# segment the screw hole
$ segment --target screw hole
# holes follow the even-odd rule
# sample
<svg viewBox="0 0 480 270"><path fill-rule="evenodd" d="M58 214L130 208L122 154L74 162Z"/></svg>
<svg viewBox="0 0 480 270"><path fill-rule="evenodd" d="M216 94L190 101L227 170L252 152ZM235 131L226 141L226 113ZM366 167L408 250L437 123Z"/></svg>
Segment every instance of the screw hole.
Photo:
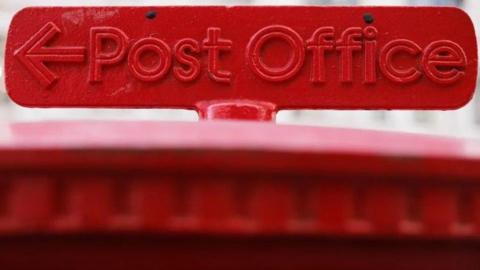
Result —
<svg viewBox="0 0 480 270"><path fill-rule="evenodd" d="M365 13L363 16L363 19L365 23L370 24L374 22L374 20L373 15L369 13Z"/></svg>
<svg viewBox="0 0 480 270"><path fill-rule="evenodd" d="M156 11L150 10L152 11L148 11L145 16L146 18L151 20L155 19L157 15Z"/></svg>

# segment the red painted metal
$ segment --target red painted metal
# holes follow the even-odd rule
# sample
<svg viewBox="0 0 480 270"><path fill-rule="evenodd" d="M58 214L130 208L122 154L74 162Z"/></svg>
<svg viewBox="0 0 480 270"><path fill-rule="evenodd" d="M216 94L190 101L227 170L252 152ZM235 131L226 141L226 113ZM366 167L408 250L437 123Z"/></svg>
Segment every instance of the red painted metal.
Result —
<svg viewBox="0 0 480 270"><path fill-rule="evenodd" d="M0 124L0 269L112 269L271 269L468 270L480 267L480 142L427 136L341 129L285 126L266 123L216 121L193 123L123 122L59 122L28 124ZM9 95L21 105L48 107L167 107L196 109L202 119L228 119L273 120L278 109L315 108L363 109L456 108L469 101L476 83L477 53L472 23L463 11L451 8L319 7L93 7L57 8L26 8L13 17L6 48L6 81ZM428 27L417 19L421 17L428 21Z"/></svg>
<svg viewBox="0 0 480 270"><path fill-rule="evenodd" d="M476 85L477 67L477 48L473 26L469 17L461 9L440 7L147 7L45 7L23 9L13 18L8 37L6 51L6 83L9 95L20 105L40 107L167 107L199 110L203 118L223 118L228 110L235 117L272 119L276 110L306 108L367 109L451 109L460 107L469 101Z"/></svg>
<svg viewBox="0 0 480 270"><path fill-rule="evenodd" d="M104 231L153 229L160 232L181 231L252 234L263 233L279 233L393 235L407 235L453 237L463 235L480 236L475 207L479 177L480 143L424 136L363 131L226 122L202 123L126 123L88 122L84 123L60 123L16 124L3 127L0 161L2 173L11 185L14 211L10 211L1 227L7 232L11 229L20 232L78 230L88 230L89 226ZM463 191L472 193L472 204L463 218L459 214L459 199ZM360 190L369 194L360 206L363 210L354 209L354 194ZM408 216L408 206L423 211L418 217ZM58 192L63 193L60 205L53 200ZM361 212L362 222L356 222L355 210ZM413 190L423 195L413 202ZM114 215L118 209L120 217L125 214L124 218L117 219ZM32 201L28 204L22 203L22 198ZM462 229L462 221L470 225ZM234 192L247 192L240 196ZM182 187L191 191L179 191Z"/></svg>
<svg viewBox="0 0 480 270"><path fill-rule="evenodd" d="M478 187L480 148L479 143L439 138L354 131L239 123L123 123L81 123L19 124L4 127L0 147L0 165L11 192L3 204L9 207L1 223L2 232L84 232L93 229L103 231L141 230L148 229L160 232L236 233L245 234L274 233L393 235L405 235L453 237L463 235L480 236L480 230L475 223L475 205L466 213L465 222L474 222L462 229L458 200L465 186L476 197ZM355 217L354 196L360 189L369 194L359 207L365 208L361 217ZM415 221L409 220L407 206L424 211ZM425 195L413 202L410 192L414 190ZM239 197L233 193L241 191L246 193ZM89 135L94 129L96 136ZM141 134L131 131L142 130Z"/></svg>
<svg viewBox="0 0 480 270"><path fill-rule="evenodd" d="M289 126L249 122L210 121L197 123L123 122L58 122L0 125L0 267L7 269L29 269L33 263L37 269L67 268L112 269L189 269L200 266L204 269L305 269L320 268L381 270L393 265L398 269L470 270L479 265L480 214L480 142L429 136L343 129Z"/></svg>
<svg viewBox="0 0 480 270"><path fill-rule="evenodd" d="M199 114L199 118L209 120L217 119L244 120L269 121L275 120L276 110L276 106L271 103L246 100L227 100L223 101L213 100L215 101L201 102L197 103L197 109Z"/></svg>

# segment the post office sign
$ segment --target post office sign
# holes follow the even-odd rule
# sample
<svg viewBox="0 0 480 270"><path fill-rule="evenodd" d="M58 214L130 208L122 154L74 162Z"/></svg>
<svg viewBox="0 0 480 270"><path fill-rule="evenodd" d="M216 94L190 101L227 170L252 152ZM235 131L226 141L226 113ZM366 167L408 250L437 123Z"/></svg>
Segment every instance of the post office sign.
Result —
<svg viewBox="0 0 480 270"><path fill-rule="evenodd" d="M244 7L35 7L22 10L12 19L5 52L6 84L9 96L20 105L39 107L157 107L197 109L199 103L220 100L250 100L274 104L277 109L321 108L338 109L452 109L460 107L470 100L476 85L477 67L477 47L473 25L467 14L457 8L437 7Z"/></svg>

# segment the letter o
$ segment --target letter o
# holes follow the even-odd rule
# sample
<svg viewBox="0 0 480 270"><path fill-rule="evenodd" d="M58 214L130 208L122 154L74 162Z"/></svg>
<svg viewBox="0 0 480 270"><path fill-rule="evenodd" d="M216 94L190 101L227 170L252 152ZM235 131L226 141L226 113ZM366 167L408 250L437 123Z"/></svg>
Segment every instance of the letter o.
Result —
<svg viewBox="0 0 480 270"><path fill-rule="evenodd" d="M272 25L263 28L254 34L248 43L246 56L250 69L258 76L265 80L275 82L279 82L287 80L294 76L302 67L305 57L305 50L303 41L299 34L292 29L288 27L280 25ZM261 60L261 50L265 43L271 39L281 39L287 42L292 49L293 53L287 64L281 68L268 66Z"/></svg>
<svg viewBox="0 0 480 270"><path fill-rule="evenodd" d="M141 39L134 43L129 53L128 58L128 65L133 75L140 80L145 81L154 81L159 79L163 77L168 71L170 67L172 59L171 53L170 49L166 43L159 39L151 37ZM140 59L141 55L148 51L150 51L158 55L160 60L158 64L152 67L148 67L141 63Z"/></svg>

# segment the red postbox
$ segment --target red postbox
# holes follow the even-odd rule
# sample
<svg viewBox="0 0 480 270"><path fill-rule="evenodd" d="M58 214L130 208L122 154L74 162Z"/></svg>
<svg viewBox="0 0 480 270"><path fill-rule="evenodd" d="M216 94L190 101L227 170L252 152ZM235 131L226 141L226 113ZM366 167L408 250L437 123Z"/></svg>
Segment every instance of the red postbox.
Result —
<svg viewBox="0 0 480 270"><path fill-rule="evenodd" d="M448 8L322 7L76 7L72 8L27 8L13 18L6 49L6 83L10 97L21 105L47 107L169 107L195 109L203 119L217 119L195 123L125 122L64 122L3 124L0 128L0 267L7 269L279 269L439 269L475 269L480 267L479 237L480 233L480 142L420 135L341 129L276 125L243 120L274 120L276 110L289 108L390 109L453 109L469 101L476 83L477 59L475 36L469 17L460 10ZM419 25L418 16L429 18L431 26Z"/></svg>

